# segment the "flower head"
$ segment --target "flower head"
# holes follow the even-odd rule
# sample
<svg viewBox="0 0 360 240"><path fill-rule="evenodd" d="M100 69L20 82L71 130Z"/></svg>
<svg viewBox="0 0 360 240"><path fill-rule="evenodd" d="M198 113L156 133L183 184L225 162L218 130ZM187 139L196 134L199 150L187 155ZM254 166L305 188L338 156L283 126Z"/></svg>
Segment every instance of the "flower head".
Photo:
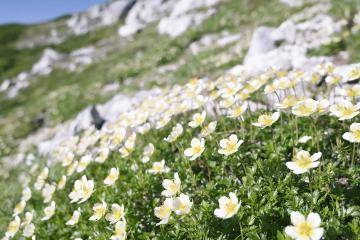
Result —
<svg viewBox="0 0 360 240"><path fill-rule="evenodd" d="M174 199L173 198L172 209L177 215L184 215L189 213L191 209L192 205L192 203L190 200L189 196L186 195L182 193L179 196Z"/></svg>
<svg viewBox="0 0 360 240"><path fill-rule="evenodd" d="M179 177L178 173L175 173L174 176L174 180L166 179L163 180L162 184L165 190L163 190L161 194L166 197L170 197L176 195L179 191L180 193L181 181Z"/></svg>
<svg viewBox="0 0 360 240"><path fill-rule="evenodd" d="M243 140L238 140L238 139L237 135L233 134L226 139L222 139L220 142L220 147L222 148L218 150L218 153L222 154L226 156L230 155L236 152L241 144L243 143Z"/></svg>
<svg viewBox="0 0 360 240"><path fill-rule="evenodd" d="M56 205L54 201L52 201L49 206L45 207L44 210L44 216L41 220L41 221L45 221L48 220L54 215L55 211Z"/></svg>
<svg viewBox="0 0 360 240"><path fill-rule="evenodd" d="M154 174L159 174L169 172L170 169L165 165L165 160L161 160L160 162L154 162L151 169L148 170L149 173Z"/></svg>
<svg viewBox="0 0 360 240"><path fill-rule="evenodd" d="M64 175L63 175L57 184L57 189L61 189L60 190L64 188L66 184L67 177Z"/></svg>
<svg viewBox="0 0 360 240"><path fill-rule="evenodd" d="M347 75L349 81L353 80L358 79L360 78L360 67L355 67L348 73L348 77Z"/></svg>
<svg viewBox="0 0 360 240"><path fill-rule="evenodd" d="M193 121L190 121L188 125L193 128L195 128L202 125L206 117L206 112L204 111L201 113L197 113L193 115L192 120Z"/></svg>
<svg viewBox="0 0 360 240"><path fill-rule="evenodd" d="M297 212L291 212L291 220L292 226L287 226L285 229L285 233L292 238L296 240L318 240L322 237L323 233L323 228L320 227L321 221L319 214L315 213L311 213L306 217L299 212L295 211Z"/></svg>
<svg viewBox="0 0 360 240"><path fill-rule="evenodd" d="M331 115L335 116L339 118L339 120L347 120L351 119L356 116L360 113L359 108L360 110L360 103L356 104L358 105L353 105L350 101L343 99L338 103L331 106L330 109Z"/></svg>
<svg viewBox="0 0 360 240"><path fill-rule="evenodd" d="M155 225L167 224L169 220L172 210L171 211L172 206L172 202L173 202L172 198L166 198L166 199L161 206L155 208L154 211L155 216L161 220L160 222Z"/></svg>
<svg viewBox="0 0 360 240"><path fill-rule="evenodd" d="M286 109L294 106L298 101L296 97L290 95L290 96L285 97L280 103L276 104L276 107L280 109Z"/></svg>
<svg viewBox="0 0 360 240"><path fill-rule="evenodd" d="M194 160L200 156L205 149L205 141L202 137L200 140L197 138L193 138L191 142L191 147L186 149L185 148L184 154L185 156L190 157L191 162L193 160Z"/></svg>
<svg viewBox="0 0 360 240"><path fill-rule="evenodd" d="M272 115L268 114L260 115L257 122L256 123L252 123L252 125L262 128L264 128L270 126L279 119L280 115L280 113L279 112L275 112L271 114Z"/></svg>
<svg viewBox="0 0 360 240"><path fill-rule="evenodd" d="M122 157L128 157L134 150L136 139L136 134L134 131L130 137L125 141L124 146L119 149L119 151Z"/></svg>
<svg viewBox="0 0 360 240"><path fill-rule="evenodd" d="M112 204L111 208L111 212L105 215L106 220L110 222L110 224L113 224L119 221L124 217L125 213L124 209L124 205L119 206L121 205L114 203L116 204Z"/></svg>
<svg viewBox="0 0 360 240"><path fill-rule="evenodd" d="M23 201L21 201L17 204L15 206L13 211L13 215L16 216L22 213L26 206L26 202L22 200Z"/></svg>
<svg viewBox="0 0 360 240"><path fill-rule="evenodd" d="M316 153L310 156L310 153L304 150L301 150L294 156L292 161L286 163L286 166L296 174L301 174L306 172L310 169L316 167L321 163L318 161L322 155L321 152Z"/></svg>
<svg viewBox="0 0 360 240"><path fill-rule="evenodd" d="M144 147L143 156L141 160L144 163L148 162L150 159L150 158L153 154L155 150L154 144L150 143Z"/></svg>
<svg viewBox="0 0 360 240"><path fill-rule="evenodd" d="M125 219L121 221L118 221L115 225L115 234L110 237L110 240L125 240L126 238L126 223Z"/></svg>
<svg viewBox="0 0 360 240"><path fill-rule="evenodd" d="M21 200L27 202L29 199L30 201L31 195L32 197L32 192L30 188L29 187L25 187L23 191L22 190L22 195Z"/></svg>
<svg viewBox="0 0 360 240"><path fill-rule="evenodd" d="M348 132L344 133L342 137L346 140L353 143L359 143L360 141L360 123L352 123L350 126L350 132Z"/></svg>
<svg viewBox="0 0 360 240"><path fill-rule="evenodd" d="M14 220L12 220L9 224L7 228L7 230L5 234L5 236L11 238L15 236L15 235L18 231L20 226L20 222L21 222L19 217L17 216L15 216Z"/></svg>
<svg viewBox="0 0 360 240"><path fill-rule="evenodd" d="M105 214L107 209L107 205L106 202L103 201L102 203L98 203L94 204L93 208L94 214L88 219L91 221L97 221L101 219Z"/></svg>
<svg viewBox="0 0 360 240"><path fill-rule="evenodd" d="M177 124L173 127L169 136L164 139L164 140L168 142L172 142L176 141L177 138L183 133L183 129L182 125L178 123L179 124Z"/></svg>
<svg viewBox="0 0 360 240"><path fill-rule="evenodd" d="M71 226L76 225L79 221L80 215L81 217L80 209L74 211L72 217L64 224Z"/></svg>
<svg viewBox="0 0 360 240"><path fill-rule="evenodd" d="M105 178L104 183L105 185L110 186L114 184L118 178L119 176L119 169L117 168L111 168L107 177Z"/></svg>
<svg viewBox="0 0 360 240"><path fill-rule="evenodd" d="M73 190L69 195L70 200L71 198L71 202L77 202L81 203L84 202L89 199L92 194L94 190L94 181L92 180L88 180L85 175L79 180L77 180L75 181Z"/></svg>
<svg viewBox="0 0 360 240"><path fill-rule="evenodd" d="M46 183L42 191L42 195L44 199L44 203L47 203L51 201L54 191L55 193L56 187L54 185Z"/></svg>
<svg viewBox="0 0 360 240"><path fill-rule="evenodd" d="M300 143L305 143L312 139L312 137L310 136L303 136L297 141Z"/></svg>
<svg viewBox="0 0 360 240"><path fill-rule="evenodd" d="M204 126L201 130L200 134L198 135L201 137L206 137L210 135L211 133L215 131L217 125L217 121L212 121L214 122L210 122L207 126Z"/></svg>
<svg viewBox="0 0 360 240"><path fill-rule="evenodd" d="M240 117L244 114L247 109L247 104L241 104L243 105L233 107L233 108L229 110L229 114L228 117L231 118L235 118Z"/></svg>
<svg viewBox="0 0 360 240"><path fill-rule="evenodd" d="M217 209L215 209L214 213L216 217L224 219L230 218L236 214L241 204L241 202L239 202L237 196L232 192L229 193L229 198L224 196L223 196L218 200L219 204L219 208Z"/></svg>
<svg viewBox="0 0 360 240"><path fill-rule="evenodd" d="M28 238L33 236L34 234L35 229L35 225L32 223L30 223L26 225L23 230L23 235L24 237L28 237Z"/></svg>
<svg viewBox="0 0 360 240"><path fill-rule="evenodd" d="M299 102L292 107L292 113L297 116L300 117L305 117L309 116L317 111L317 101L316 101L312 99L308 99Z"/></svg>

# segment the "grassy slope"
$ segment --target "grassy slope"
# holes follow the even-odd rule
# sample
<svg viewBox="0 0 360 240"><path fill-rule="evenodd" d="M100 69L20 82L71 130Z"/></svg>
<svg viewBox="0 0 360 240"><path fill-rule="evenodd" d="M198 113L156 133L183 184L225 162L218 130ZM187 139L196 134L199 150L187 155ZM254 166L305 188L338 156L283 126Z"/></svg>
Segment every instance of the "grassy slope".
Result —
<svg viewBox="0 0 360 240"><path fill-rule="evenodd" d="M89 104L104 101L110 97L97 94L99 87L107 82L117 81L121 82L128 77L144 78L148 76L157 76L154 72L157 66L182 59L192 64L187 64L168 76L173 82L182 82L192 76L200 74L211 75L233 64L241 63L241 55L237 61L218 67L201 64L202 60L206 58L217 50L210 50L194 58L185 52L186 47L194 40L199 39L203 33L221 31L225 29L236 32L246 26L253 27L257 24L267 23L275 26L291 13L285 8L273 2L265 1L250 1L254 5L245 6L240 2L234 0L220 7L220 13L211 18L197 29L188 32L178 39L172 40L165 38L160 38L150 29L139 34L127 48L112 54L101 63L89 67L81 74L70 74L56 71L48 78L42 79L32 87L22 93L14 100L1 100L1 112L5 111L7 121L5 125L0 126L2 136L15 136L16 138L25 136L35 128L31 124L31 118L47 105L50 110L48 114L50 125L73 117L81 109ZM11 173L11 179L0 179L0 186L3 192L1 199L0 229L4 229L9 220L11 210L19 195L19 185L17 179L18 173L23 171L18 169ZM72 40L58 47L62 50L72 49L72 42L80 42L73 47L80 47L87 43L86 36L81 40ZM10 144L4 145L5 137L0 140L1 150L0 155L11 153ZM358 188L358 175L344 171L340 174L349 174ZM154 133L149 135L156 142L161 138ZM16 112L24 112L27 117L18 118ZM340 224L338 218L334 219L332 227ZM254 10L257 14L246 15L250 10ZM288 217L282 216L281 221L288 221ZM54 97L50 98L48 93L56 93ZM143 53L141 57L135 54L137 52ZM136 89L133 87L126 87L127 89ZM11 124L15 126L9 130ZM156 184L159 189L159 180ZM129 171L128 176L133 176ZM341 192L337 196L343 196ZM138 83L134 82L135 88ZM118 194L113 197L119 198ZM152 212L148 215L153 217ZM275 10L278 14L273 14ZM269 136L264 134L264 138ZM118 159L113 161L122 161ZM100 35L96 34L95 38ZM133 183L129 182L129 186Z"/></svg>
<svg viewBox="0 0 360 240"><path fill-rule="evenodd" d="M159 75L156 70L162 65L183 60L188 63L181 67L175 72L165 76L162 82L166 85L185 81L193 76L206 75L210 76L217 72L242 62L242 56L240 55L227 64L216 66L216 62L211 64L203 62L215 52L223 51L227 49L211 49L195 57L186 51L190 43L199 39L205 33L216 33L226 30L233 32L242 32L241 29L248 29L247 32L260 24L264 24L276 26L290 15L294 9L290 10L279 2L260 0L250 2L231 0L219 6L218 13L212 17L199 27L189 31L177 39L172 39L157 34L154 25L136 36L132 42L128 42L125 47L115 51L102 61L88 67L79 74L62 71L56 71L48 77L39 78L27 89L23 91L14 99L8 100L0 96L2 116L6 119L0 125L0 135L7 136L2 139L9 145L16 139L24 137L36 129L36 125L32 121L41 111L45 110L48 125L53 125L72 117L89 104L102 102L112 96L101 94L100 88L108 82L122 82L129 77L134 78L130 87L122 87L123 91L137 89L140 81L145 81L147 87L158 85ZM115 31L115 27L98 30L83 36L72 38L54 48L61 51L67 51L91 44L97 41L111 36Z"/></svg>

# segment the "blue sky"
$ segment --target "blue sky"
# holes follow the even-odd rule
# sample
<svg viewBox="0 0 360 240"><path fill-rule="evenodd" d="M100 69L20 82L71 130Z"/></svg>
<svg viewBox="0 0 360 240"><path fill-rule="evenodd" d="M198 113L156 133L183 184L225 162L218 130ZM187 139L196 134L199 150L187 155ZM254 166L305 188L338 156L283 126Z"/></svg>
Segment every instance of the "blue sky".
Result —
<svg viewBox="0 0 360 240"><path fill-rule="evenodd" d="M0 0L0 24L7 23L23 23L28 24L41 22L52 19L65 14L72 13L87 9L89 7L97 3L106 2L106 0Z"/></svg>

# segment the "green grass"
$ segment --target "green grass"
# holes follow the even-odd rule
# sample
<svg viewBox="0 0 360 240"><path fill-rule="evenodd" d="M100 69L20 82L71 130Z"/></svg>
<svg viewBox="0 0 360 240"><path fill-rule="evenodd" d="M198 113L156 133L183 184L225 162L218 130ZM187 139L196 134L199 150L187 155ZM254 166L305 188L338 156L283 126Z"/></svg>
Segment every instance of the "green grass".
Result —
<svg viewBox="0 0 360 240"><path fill-rule="evenodd" d="M294 134L294 119L285 114L282 126L279 121L272 127L264 129L251 128L250 123L256 120L257 114L245 115L245 122L242 130L238 121L220 118L216 132L206 140L206 150L199 159L189 163L182 153L198 131L188 128L176 143L172 145L161 140L168 135L172 126L176 123L186 125L189 120L188 115L176 118L160 131L153 130L137 140L136 149L129 159L122 159L116 151L103 165L91 163L84 173L73 175L66 185L66 189L57 192L53 199L58 205L55 217L46 222L39 222L43 205L41 196L36 193L28 206L28 210L33 209L39 214L35 221L37 238L50 239L55 236L58 240L79 237L86 239L108 239L113 232L104 219L94 223L86 221L92 214L92 205L105 199L108 204L117 203L125 205L129 239L285 239L283 229L290 224L289 211L294 210L306 213L310 211L319 213L322 219L326 239L355 239L360 233L359 205L360 197L359 169L357 164L354 168L349 168L349 158L352 147L341 139L341 134L348 130L335 119L325 116L318 118L316 125L316 134L320 134L321 167L311 170L310 174L295 175L286 168L285 163L291 159L293 147L307 150L313 153L318 151L317 143L311 142L305 145L293 144ZM157 220L152 210L161 203L162 179L171 178L175 171L179 172L182 183L182 192L189 194L194 204L190 215L180 219L173 214L169 224L161 227L154 226ZM90 199L82 204L70 204L68 196L76 179L84 174L95 181L95 191ZM227 220L220 220L213 215L214 209L218 207L217 198L234 191L242 202L242 206L236 216ZM231 133L236 133L244 142L237 153L227 157L217 154L218 142ZM165 159L172 173L161 175L152 175L146 172L152 162ZM115 186L105 187L102 182L111 167L119 167L120 177ZM156 150L150 162L146 164L140 162L143 147L150 142L154 144ZM305 119L298 122L299 132L303 135L314 136L311 119ZM68 227L63 224L79 206L83 210L79 224L73 227ZM49 181L58 181L64 170L58 166L54 166ZM11 213L11 208L6 208L4 222L9 221L8 217ZM135 173L130 166L136 162L140 168ZM339 178L347 178L348 185L343 185L339 183ZM310 183L305 182L305 178L309 178ZM323 135L326 130L329 134Z"/></svg>

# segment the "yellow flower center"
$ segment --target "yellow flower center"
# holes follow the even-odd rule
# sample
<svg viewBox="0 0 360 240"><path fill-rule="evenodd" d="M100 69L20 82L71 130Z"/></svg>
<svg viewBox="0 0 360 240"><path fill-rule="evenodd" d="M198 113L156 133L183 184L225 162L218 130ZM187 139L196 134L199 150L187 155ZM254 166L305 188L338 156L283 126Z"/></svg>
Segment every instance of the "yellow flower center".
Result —
<svg viewBox="0 0 360 240"><path fill-rule="evenodd" d="M225 208L226 214L230 214L234 212L237 206L236 204L230 201L227 203L226 202Z"/></svg>
<svg viewBox="0 0 360 240"><path fill-rule="evenodd" d="M173 181L169 186L169 190L172 192L177 192L177 186Z"/></svg>
<svg viewBox="0 0 360 240"><path fill-rule="evenodd" d="M297 229L298 233L301 237L308 237L312 235L313 233L313 227L309 224L306 222L304 222L299 225Z"/></svg>
<svg viewBox="0 0 360 240"><path fill-rule="evenodd" d="M198 146L193 147L193 150L195 154L198 154L202 152L202 148L200 145Z"/></svg>
<svg viewBox="0 0 360 240"><path fill-rule="evenodd" d="M165 218L171 210L170 209L169 207L163 206L162 206L159 211L159 214L160 218Z"/></svg>
<svg viewBox="0 0 360 240"><path fill-rule="evenodd" d="M311 167L311 163L312 163L311 159L308 157L301 157L297 159L296 158L295 162L299 167L303 169L307 169Z"/></svg>
<svg viewBox="0 0 360 240"><path fill-rule="evenodd" d="M235 151L236 149L236 143L234 142L229 142L226 147L226 150L229 151Z"/></svg>
<svg viewBox="0 0 360 240"><path fill-rule="evenodd" d="M268 115L260 117L259 122L261 123L259 124L266 125L271 125L273 121L270 116L266 116Z"/></svg>

